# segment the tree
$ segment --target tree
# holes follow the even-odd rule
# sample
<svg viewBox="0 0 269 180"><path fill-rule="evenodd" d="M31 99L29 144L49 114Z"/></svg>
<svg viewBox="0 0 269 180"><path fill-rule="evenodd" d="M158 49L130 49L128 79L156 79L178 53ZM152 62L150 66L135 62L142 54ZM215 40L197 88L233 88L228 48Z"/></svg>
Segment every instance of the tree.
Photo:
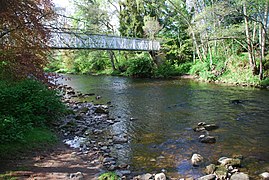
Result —
<svg viewBox="0 0 269 180"><path fill-rule="evenodd" d="M43 68L47 62L47 58L48 47L45 45L49 38L49 30L45 26L45 22L53 17L53 13L51 0L0 0L0 47L0 68L2 71L2 78L4 75L9 76L12 74L15 78L24 78L30 75L40 79L43 75Z"/></svg>
<svg viewBox="0 0 269 180"><path fill-rule="evenodd" d="M119 7L120 5L120 17L119 15L120 25L119 30L122 36L143 38L144 33L143 29L144 23L144 19L143 17L145 16L144 11L143 5L141 1L137 0L125 0L124 2L120 2Z"/></svg>

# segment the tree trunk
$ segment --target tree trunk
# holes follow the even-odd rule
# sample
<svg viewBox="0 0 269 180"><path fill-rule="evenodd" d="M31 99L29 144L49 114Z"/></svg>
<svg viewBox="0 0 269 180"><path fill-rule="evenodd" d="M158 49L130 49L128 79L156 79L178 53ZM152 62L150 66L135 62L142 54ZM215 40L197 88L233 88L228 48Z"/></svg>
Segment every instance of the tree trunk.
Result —
<svg viewBox="0 0 269 180"><path fill-rule="evenodd" d="M266 30L268 22L268 11L269 7L268 9L269 4L267 1L265 5L265 6L263 22L260 26L260 37L261 51L260 64L259 73L259 77L261 81L263 78L263 59L265 58L265 54L266 38Z"/></svg>
<svg viewBox="0 0 269 180"><path fill-rule="evenodd" d="M253 73L253 75L255 75L257 70L256 69L255 63L253 57L254 57L253 54L253 48L252 44L251 37L249 29L249 22L247 14L247 7L245 2L243 5L243 9L245 24L245 30L247 45L248 52L249 62L250 67Z"/></svg>
<svg viewBox="0 0 269 180"><path fill-rule="evenodd" d="M113 71L115 71L116 70L114 60L113 52L109 50L106 52L108 52L110 59Z"/></svg>

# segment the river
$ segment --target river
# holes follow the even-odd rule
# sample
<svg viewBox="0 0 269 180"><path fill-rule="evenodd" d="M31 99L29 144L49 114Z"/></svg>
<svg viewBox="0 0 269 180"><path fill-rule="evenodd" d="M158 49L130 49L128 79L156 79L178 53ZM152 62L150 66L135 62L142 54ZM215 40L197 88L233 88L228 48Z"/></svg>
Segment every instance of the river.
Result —
<svg viewBox="0 0 269 180"><path fill-rule="evenodd" d="M131 164L131 170L138 173L153 172L159 172L164 168L172 177L197 177L202 175L203 171L202 167L193 167L190 163L190 159L193 153L200 153L205 159L205 164L216 163L219 158L223 156L230 157L236 155L243 155L242 171L246 171L251 175L256 175L269 169L269 91L260 89L241 87L233 87L221 85L201 83L191 80L184 79L180 80L133 79L124 77L102 76L70 75L66 75L72 79L63 83L66 84L83 93L94 93L103 97L98 100L88 98L88 102L92 100L96 103L104 103L111 102L110 112L110 116L116 118L121 122L115 123L109 131L114 134L125 134L129 137L130 142L122 145L114 150L114 154L120 162ZM198 138L200 134L192 130L193 126L202 121L209 123L216 123L220 128L209 133L217 138L216 144L204 144L199 142ZM234 103L234 100L240 100L240 103Z"/></svg>

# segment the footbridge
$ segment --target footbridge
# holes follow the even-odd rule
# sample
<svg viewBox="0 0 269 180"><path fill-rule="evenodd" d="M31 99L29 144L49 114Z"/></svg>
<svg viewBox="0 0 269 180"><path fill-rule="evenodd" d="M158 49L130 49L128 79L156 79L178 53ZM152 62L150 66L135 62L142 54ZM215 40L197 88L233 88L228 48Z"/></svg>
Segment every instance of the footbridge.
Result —
<svg viewBox="0 0 269 180"><path fill-rule="evenodd" d="M82 19L77 19L72 17L66 16L60 13L54 21L47 22L46 26L50 29L51 33L50 34L50 39L47 45L51 48L56 49L85 49L108 50L114 50L137 51L156 51L160 50L160 44L158 41L154 40L138 38L133 38L117 36L110 35L94 34L90 33L91 29L91 25L88 25L87 21Z"/></svg>
<svg viewBox="0 0 269 180"><path fill-rule="evenodd" d="M160 44L158 41L154 40L145 39L139 38L133 38L114 36L108 35L92 34L84 32L57 31L53 31L55 32L51 32L51 37L49 43L48 41L48 46L54 49L85 49L108 50L114 50L137 51L156 51L160 50Z"/></svg>

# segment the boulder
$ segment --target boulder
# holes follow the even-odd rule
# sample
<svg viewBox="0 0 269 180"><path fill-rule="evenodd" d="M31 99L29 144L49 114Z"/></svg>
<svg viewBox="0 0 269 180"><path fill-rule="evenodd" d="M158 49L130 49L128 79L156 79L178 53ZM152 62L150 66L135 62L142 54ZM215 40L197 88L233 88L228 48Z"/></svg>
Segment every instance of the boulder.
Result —
<svg viewBox="0 0 269 180"><path fill-rule="evenodd" d="M205 143L215 143L216 142L216 138L213 136L200 136L199 138L200 142Z"/></svg>
<svg viewBox="0 0 269 180"><path fill-rule="evenodd" d="M146 174L144 174L139 177L139 180L150 180L152 178L152 174L148 173Z"/></svg>
<svg viewBox="0 0 269 180"><path fill-rule="evenodd" d="M80 172L76 172L78 173L72 173L69 175L69 179L82 180L84 179L84 175Z"/></svg>
<svg viewBox="0 0 269 180"><path fill-rule="evenodd" d="M249 176L247 174L240 172L241 173L236 173L231 176L230 180L249 180Z"/></svg>
<svg viewBox="0 0 269 180"><path fill-rule="evenodd" d="M83 107L78 110L80 113L87 113L89 109L87 108L89 107Z"/></svg>
<svg viewBox="0 0 269 180"><path fill-rule="evenodd" d="M219 167L218 165L215 171L215 175L217 176L217 179L226 179L228 171L226 167L221 165Z"/></svg>
<svg viewBox="0 0 269 180"><path fill-rule="evenodd" d="M159 173L157 174L156 174L154 179L157 180L166 180L166 175L163 173Z"/></svg>
<svg viewBox="0 0 269 180"><path fill-rule="evenodd" d="M203 126L207 124L204 122L200 122L196 125L201 126Z"/></svg>
<svg viewBox="0 0 269 180"><path fill-rule="evenodd" d="M121 177L127 175L131 174L131 171L129 170L118 170L117 169L116 174Z"/></svg>
<svg viewBox="0 0 269 180"><path fill-rule="evenodd" d="M196 126L198 127L194 127L193 130L196 132L200 132L205 130L206 129L202 126Z"/></svg>
<svg viewBox="0 0 269 180"><path fill-rule="evenodd" d="M206 130L207 131L211 131L219 128L220 127L215 124L207 124L204 122L199 122L197 126L193 128L194 131L199 132Z"/></svg>
<svg viewBox="0 0 269 180"><path fill-rule="evenodd" d="M265 172L259 175L263 180L269 180L269 173L267 172Z"/></svg>
<svg viewBox="0 0 269 180"><path fill-rule="evenodd" d="M103 114L108 114L109 113L108 110L101 107L97 107L94 112L94 113Z"/></svg>
<svg viewBox="0 0 269 180"><path fill-rule="evenodd" d="M202 163L203 159L203 157L199 154L193 154L191 160L191 162L193 166L198 166Z"/></svg>
<svg viewBox="0 0 269 180"><path fill-rule="evenodd" d="M204 176L197 179L198 180L213 180L217 177L215 176L217 175L211 174Z"/></svg>
<svg viewBox="0 0 269 180"><path fill-rule="evenodd" d="M113 142L116 144L127 143L128 141L128 139L123 137L114 136L113 138Z"/></svg>
<svg viewBox="0 0 269 180"><path fill-rule="evenodd" d="M216 165L215 164L211 164L207 166L206 167L205 172L208 174L213 174L216 168Z"/></svg>
<svg viewBox="0 0 269 180"><path fill-rule="evenodd" d="M221 157L218 161L221 165L226 166L226 165L229 166L240 166L241 164L241 160L236 158L233 158Z"/></svg>
<svg viewBox="0 0 269 180"><path fill-rule="evenodd" d="M204 126L205 130L210 131L214 130L219 128L220 127L215 124L209 124Z"/></svg>

